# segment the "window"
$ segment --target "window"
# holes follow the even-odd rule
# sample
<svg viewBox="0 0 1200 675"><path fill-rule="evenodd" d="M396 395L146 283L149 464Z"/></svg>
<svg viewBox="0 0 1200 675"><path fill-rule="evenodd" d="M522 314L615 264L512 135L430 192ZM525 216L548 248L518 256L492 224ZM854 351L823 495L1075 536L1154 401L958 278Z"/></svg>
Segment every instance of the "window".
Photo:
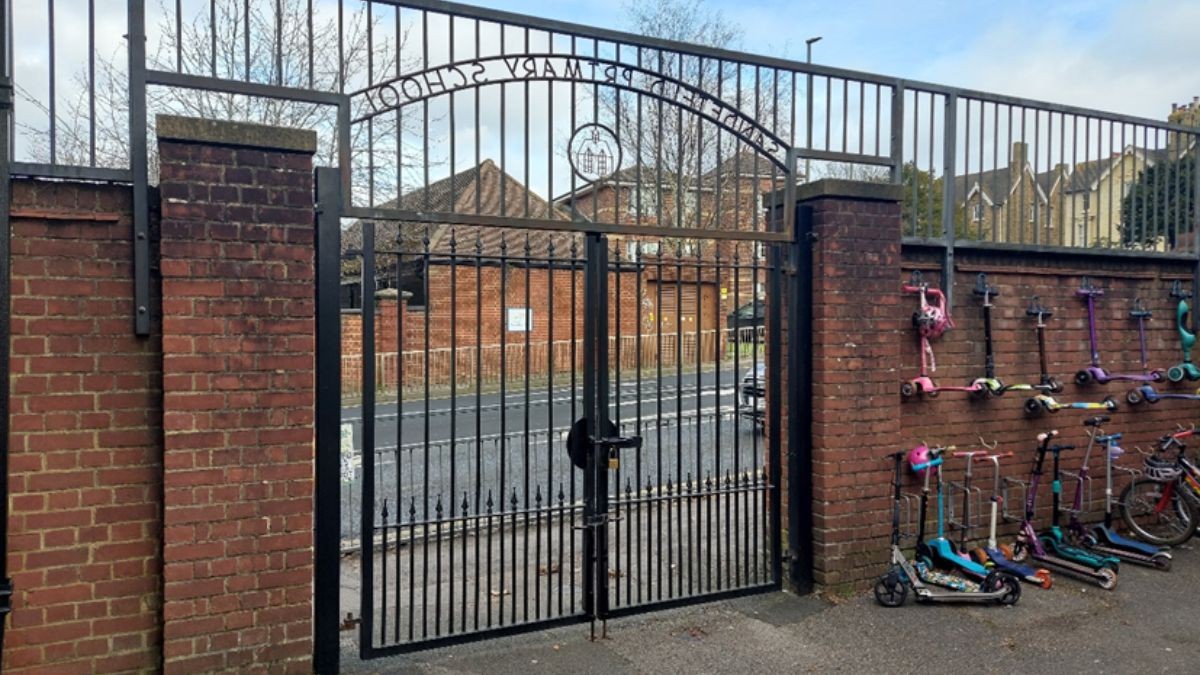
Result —
<svg viewBox="0 0 1200 675"><path fill-rule="evenodd" d="M661 245L657 242L635 241L626 241L626 259L630 261L637 261L643 257L656 257L659 253Z"/></svg>
<svg viewBox="0 0 1200 675"><path fill-rule="evenodd" d="M626 193L627 202L625 206L626 215L632 217L653 218L658 216L657 191L647 187L630 188ZM639 208L639 198L640 200L640 211Z"/></svg>
<svg viewBox="0 0 1200 675"><path fill-rule="evenodd" d="M983 219L984 205L980 202L973 205L973 222L981 222Z"/></svg>

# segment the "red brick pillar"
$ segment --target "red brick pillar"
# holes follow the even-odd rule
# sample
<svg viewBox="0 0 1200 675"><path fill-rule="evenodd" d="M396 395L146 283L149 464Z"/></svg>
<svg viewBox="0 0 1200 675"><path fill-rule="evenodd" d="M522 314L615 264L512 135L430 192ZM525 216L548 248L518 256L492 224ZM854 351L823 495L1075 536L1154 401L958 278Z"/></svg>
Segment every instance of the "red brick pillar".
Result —
<svg viewBox="0 0 1200 675"><path fill-rule="evenodd" d="M313 568L314 275L312 161L316 138L310 131L162 116L157 121L161 162L164 434L164 664L166 672L235 671L251 668L296 671L311 671Z"/></svg>
<svg viewBox="0 0 1200 675"><path fill-rule="evenodd" d="M796 197L801 206L812 208L813 253L812 416L812 493L814 582L829 588L859 582L879 573L886 555L891 464L882 457L900 446L900 350L908 342L901 339L900 296L901 186L833 180L824 180L800 186Z"/></svg>

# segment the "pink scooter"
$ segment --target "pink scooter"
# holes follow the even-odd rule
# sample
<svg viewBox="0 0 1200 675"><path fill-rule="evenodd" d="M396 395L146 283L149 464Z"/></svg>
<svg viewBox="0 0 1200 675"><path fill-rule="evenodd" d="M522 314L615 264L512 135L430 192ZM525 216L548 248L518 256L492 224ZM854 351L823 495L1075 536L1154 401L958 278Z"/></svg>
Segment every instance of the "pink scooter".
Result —
<svg viewBox="0 0 1200 675"><path fill-rule="evenodd" d="M901 384L901 395L906 398L918 395L933 397L944 391L975 393L981 392L981 386L978 381L968 386L938 386L928 374L936 371L936 364L930 340L940 337L948 328L955 327L946 309L945 296L939 289L931 288L924 282L920 271L914 271L910 283L902 286L904 293L916 293L919 298L919 309L913 315L912 320L918 334L918 343L921 362L920 375Z"/></svg>

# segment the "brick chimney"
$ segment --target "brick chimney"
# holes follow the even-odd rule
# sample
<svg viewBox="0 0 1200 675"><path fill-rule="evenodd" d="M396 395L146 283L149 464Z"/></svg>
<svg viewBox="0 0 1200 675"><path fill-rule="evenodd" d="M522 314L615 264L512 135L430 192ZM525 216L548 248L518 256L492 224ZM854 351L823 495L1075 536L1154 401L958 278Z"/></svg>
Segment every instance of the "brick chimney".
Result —
<svg viewBox="0 0 1200 675"><path fill-rule="evenodd" d="M1010 179L1010 185L1014 183L1019 179L1026 167L1028 162L1028 144L1021 142L1013 142L1009 165Z"/></svg>

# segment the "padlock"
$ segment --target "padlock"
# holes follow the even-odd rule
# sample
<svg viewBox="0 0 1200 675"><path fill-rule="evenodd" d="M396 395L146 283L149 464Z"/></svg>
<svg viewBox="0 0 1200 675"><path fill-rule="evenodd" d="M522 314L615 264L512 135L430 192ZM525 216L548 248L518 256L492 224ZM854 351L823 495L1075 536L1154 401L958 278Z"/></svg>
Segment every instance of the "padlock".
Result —
<svg viewBox="0 0 1200 675"><path fill-rule="evenodd" d="M608 462L608 468L611 470L615 470L619 468L619 456L615 449L610 451Z"/></svg>

